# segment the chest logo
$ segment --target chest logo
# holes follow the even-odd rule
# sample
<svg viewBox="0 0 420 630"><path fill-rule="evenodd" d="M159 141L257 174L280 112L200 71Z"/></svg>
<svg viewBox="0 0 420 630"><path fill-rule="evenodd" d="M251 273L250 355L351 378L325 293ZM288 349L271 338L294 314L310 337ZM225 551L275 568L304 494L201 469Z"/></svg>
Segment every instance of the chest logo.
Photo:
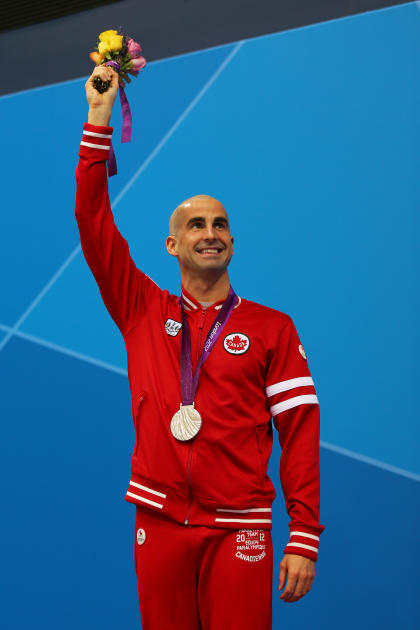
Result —
<svg viewBox="0 0 420 630"><path fill-rule="evenodd" d="M182 327L182 323L178 322L175 320L169 318L165 323L165 329L166 333L170 336L176 336L181 328Z"/></svg>
<svg viewBox="0 0 420 630"><path fill-rule="evenodd" d="M248 336L242 333L232 333L224 337L223 344L224 348L228 353L236 355L244 354L249 349L250 345L250 340Z"/></svg>

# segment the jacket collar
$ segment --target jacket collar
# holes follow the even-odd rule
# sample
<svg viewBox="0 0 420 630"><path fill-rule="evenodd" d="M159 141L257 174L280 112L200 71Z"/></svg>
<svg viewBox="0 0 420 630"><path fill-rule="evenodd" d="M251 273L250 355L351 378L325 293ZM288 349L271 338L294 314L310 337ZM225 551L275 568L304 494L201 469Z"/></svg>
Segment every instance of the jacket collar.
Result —
<svg viewBox="0 0 420 630"><path fill-rule="evenodd" d="M199 301L186 291L182 284L181 286L181 297L184 309L187 311L197 311L202 308L202 306ZM222 307L225 300L220 300L207 307L211 309L218 310ZM237 295L237 302L234 308L237 308L241 302L241 298Z"/></svg>

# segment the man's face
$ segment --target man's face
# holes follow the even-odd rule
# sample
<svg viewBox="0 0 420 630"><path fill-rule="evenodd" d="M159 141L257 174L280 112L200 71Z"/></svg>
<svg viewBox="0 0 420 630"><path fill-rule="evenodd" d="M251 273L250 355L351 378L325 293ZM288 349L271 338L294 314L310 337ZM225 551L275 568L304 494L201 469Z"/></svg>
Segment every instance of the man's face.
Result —
<svg viewBox="0 0 420 630"><path fill-rule="evenodd" d="M231 235L227 213L220 202L210 196L200 195L184 201L173 213L170 223L170 230L171 234L167 239L167 248L170 254L177 256L182 272L202 272L206 274L210 271L216 271L223 272L227 267L233 255L233 239Z"/></svg>

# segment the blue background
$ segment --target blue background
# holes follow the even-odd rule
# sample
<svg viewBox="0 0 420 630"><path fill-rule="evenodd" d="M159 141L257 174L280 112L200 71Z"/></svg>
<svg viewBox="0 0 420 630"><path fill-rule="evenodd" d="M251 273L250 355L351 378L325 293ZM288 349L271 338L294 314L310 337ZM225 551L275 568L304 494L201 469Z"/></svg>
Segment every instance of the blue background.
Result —
<svg viewBox="0 0 420 630"><path fill-rule="evenodd" d="M418 412L415 408L419 345L418 319L419 97L418 71L420 11L415 3L408 4L150 63L127 91L133 115L133 142L120 145L121 113L117 106L112 119L119 174L110 180L110 196L116 221L137 264L162 287L179 293L179 270L164 248L170 212L186 197L204 192L220 199L229 212L236 245L230 273L237 294L291 314L306 351L321 407L321 524L325 524L312 592L297 603L284 605L277 590L278 567L288 535L288 520L278 477L279 447L275 442L269 472L278 492L274 513L273 628L285 623L294 628L417 628L420 622L417 591L420 469ZM1 524L2 554L1 588L2 628L17 630L29 628L134 628L140 625L133 560L134 508L124 502L134 437L123 340L107 312L81 252L74 214L76 153L87 113L83 78L0 98L0 111L4 122L2 159L4 178L0 241Z"/></svg>

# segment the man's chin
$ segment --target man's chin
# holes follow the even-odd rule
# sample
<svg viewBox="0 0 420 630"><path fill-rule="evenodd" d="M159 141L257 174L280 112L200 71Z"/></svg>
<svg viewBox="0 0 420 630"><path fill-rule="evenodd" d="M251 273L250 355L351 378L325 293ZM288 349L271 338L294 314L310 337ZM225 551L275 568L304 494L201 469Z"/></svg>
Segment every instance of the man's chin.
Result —
<svg viewBox="0 0 420 630"><path fill-rule="evenodd" d="M226 271L231 259L232 258L221 260L215 256L216 257L210 257L206 259L198 259L195 257L192 259L180 261L179 262L181 269L188 273L189 272L194 274L201 273L205 274L206 273L220 275Z"/></svg>
<svg viewBox="0 0 420 630"><path fill-rule="evenodd" d="M207 261L201 265L198 265L198 269L205 271L223 272L226 269L227 265L221 265L215 261Z"/></svg>
<svg viewBox="0 0 420 630"><path fill-rule="evenodd" d="M225 261L221 262L220 260L210 259L200 261L195 264L195 268L197 271L218 273L220 274L224 272L227 268L228 262Z"/></svg>

